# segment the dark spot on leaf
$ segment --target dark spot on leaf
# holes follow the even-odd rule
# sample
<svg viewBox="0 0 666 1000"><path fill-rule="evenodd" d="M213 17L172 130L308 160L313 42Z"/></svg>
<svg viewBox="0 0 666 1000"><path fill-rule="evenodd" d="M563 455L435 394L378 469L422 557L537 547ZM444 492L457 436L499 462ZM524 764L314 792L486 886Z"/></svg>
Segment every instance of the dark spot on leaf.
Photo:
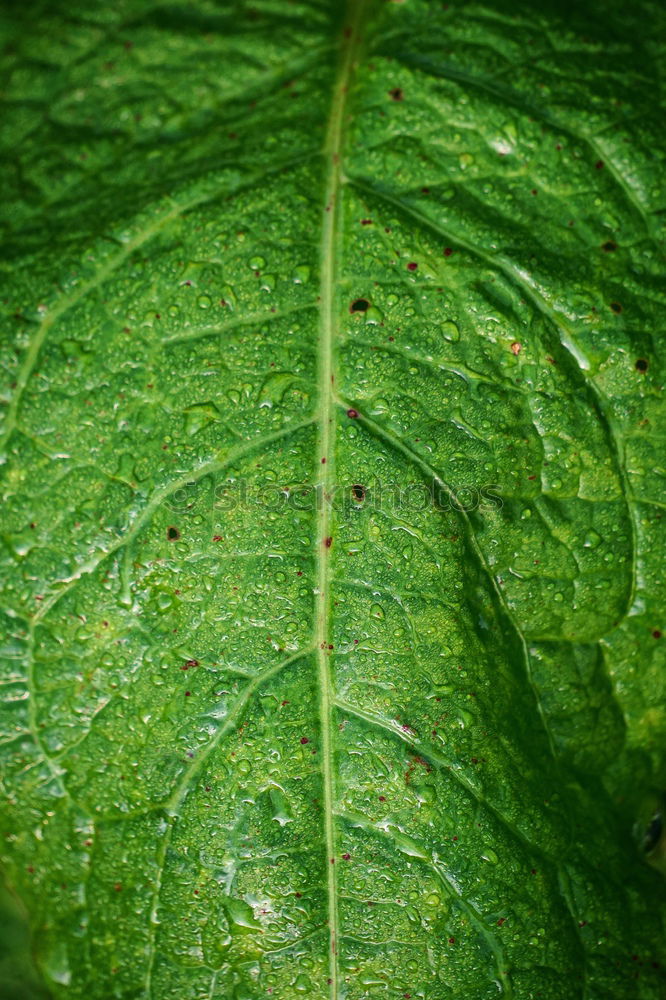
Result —
<svg viewBox="0 0 666 1000"><path fill-rule="evenodd" d="M300 743L303 745L307 744L309 743L309 739L306 737L301 737L300 739Z"/></svg>
<svg viewBox="0 0 666 1000"><path fill-rule="evenodd" d="M444 256L448 257L452 255L454 253L453 252L452 248L448 247L446 247L443 252Z"/></svg>
<svg viewBox="0 0 666 1000"><path fill-rule="evenodd" d="M173 526L169 526L167 529L167 538L170 542L176 540L180 538L180 532L177 528Z"/></svg>
<svg viewBox="0 0 666 1000"><path fill-rule="evenodd" d="M604 165L604 161L600 160L595 163L595 167L598 171L599 170L603 169Z"/></svg>
<svg viewBox="0 0 666 1000"><path fill-rule="evenodd" d="M656 629L652 632L652 637L655 639L660 639L662 635L661 631Z"/></svg>
<svg viewBox="0 0 666 1000"><path fill-rule="evenodd" d="M621 313L622 311L622 306L620 303L616 302L611 302L610 305L611 310L617 314Z"/></svg>
<svg viewBox="0 0 666 1000"><path fill-rule="evenodd" d="M640 358L635 361L635 367L638 371L643 372L647 371L648 367L648 360Z"/></svg>
<svg viewBox="0 0 666 1000"><path fill-rule="evenodd" d="M330 548L333 540L331 536L328 536L324 541L325 547Z"/></svg>
<svg viewBox="0 0 666 1000"><path fill-rule="evenodd" d="M606 252L614 252L617 248L617 244L613 241L609 240L602 244L601 248Z"/></svg>
<svg viewBox="0 0 666 1000"><path fill-rule="evenodd" d="M407 265L407 269L412 272L416 271L419 265L415 262L409 262Z"/></svg>
<svg viewBox="0 0 666 1000"><path fill-rule="evenodd" d="M363 486L359 484L354 484L351 488L352 495L355 501L359 503L363 502L365 498L365 490Z"/></svg>
<svg viewBox="0 0 666 1000"><path fill-rule="evenodd" d="M342 859L345 860L350 860L351 855L348 853L346 853L342 855Z"/></svg>
<svg viewBox="0 0 666 1000"><path fill-rule="evenodd" d="M347 410L347 416L350 418L354 419L358 417L359 415L357 410L351 408Z"/></svg>
<svg viewBox="0 0 666 1000"><path fill-rule="evenodd" d="M350 313L363 312L367 311L369 307L370 303L367 299L360 298L351 303L350 308Z"/></svg>
<svg viewBox="0 0 666 1000"><path fill-rule="evenodd" d="M404 96L401 88L396 88L391 89L388 93L390 97L395 101L402 101Z"/></svg>

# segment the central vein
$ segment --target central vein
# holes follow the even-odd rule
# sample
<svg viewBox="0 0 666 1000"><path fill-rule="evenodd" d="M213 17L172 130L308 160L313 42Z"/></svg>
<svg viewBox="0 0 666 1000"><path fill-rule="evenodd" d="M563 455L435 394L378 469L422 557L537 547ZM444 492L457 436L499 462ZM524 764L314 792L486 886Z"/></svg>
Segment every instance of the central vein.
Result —
<svg viewBox="0 0 666 1000"><path fill-rule="evenodd" d="M319 431L316 460L316 475L322 486L317 515L317 575L315 635L318 672L327 882L329 941L329 980L331 1000L338 1000L338 946L339 928L336 876L336 843L334 805L333 689L330 672L330 623L329 564L334 542L332 535L332 488L335 481L335 419L333 350L338 314L336 305L337 253L342 226L342 152L347 95L357 48L364 0L350 2L351 20L345 29L338 71L336 76L324 148L326 167L320 255L320 328L318 361L320 406L318 420Z"/></svg>

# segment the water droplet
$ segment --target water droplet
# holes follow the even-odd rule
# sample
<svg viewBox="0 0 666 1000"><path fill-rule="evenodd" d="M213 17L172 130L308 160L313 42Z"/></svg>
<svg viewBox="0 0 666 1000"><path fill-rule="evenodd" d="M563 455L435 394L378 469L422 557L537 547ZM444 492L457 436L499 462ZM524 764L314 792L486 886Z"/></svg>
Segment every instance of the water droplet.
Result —
<svg viewBox="0 0 666 1000"><path fill-rule="evenodd" d="M364 320L367 325L378 325L382 323L384 319L383 313L375 306L372 306L365 311Z"/></svg>
<svg viewBox="0 0 666 1000"><path fill-rule="evenodd" d="M282 789L277 787L272 787L269 794L273 813L272 819L282 827L293 821L294 818L291 812L288 800Z"/></svg>
<svg viewBox="0 0 666 1000"><path fill-rule="evenodd" d="M70 968L67 947L64 941L60 940L54 944L52 949L42 961L42 965L46 974L52 981L65 986L69 986L71 979L71 970Z"/></svg>
<svg viewBox="0 0 666 1000"><path fill-rule="evenodd" d="M459 342L460 338L460 332L458 326L452 320L447 320L442 324L441 329L444 339L451 343Z"/></svg>
<svg viewBox="0 0 666 1000"><path fill-rule="evenodd" d="M226 307L234 310L237 305L237 297L232 287L226 284L222 289L220 302Z"/></svg>
<svg viewBox="0 0 666 1000"><path fill-rule="evenodd" d="M211 402L205 402L188 407L184 412L185 422L185 431L188 436L192 436L219 419L219 412L216 406Z"/></svg>
<svg viewBox="0 0 666 1000"><path fill-rule="evenodd" d="M311 271L310 267L304 264L295 266L292 272L292 280L294 284L304 284L308 282L311 275Z"/></svg>
<svg viewBox="0 0 666 1000"><path fill-rule="evenodd" d="M390 830L393 841L400 851L408 856L417 858L423 860L430 860L429 856L426 849L394 826L388 826L387 829Z"/></svg>
<svg viewBox="0 0 666 1000"><path fill-rule="evenodd" d="M250 905L243 900L231 898L224 898L223 904L230 926L229 928L231 933L238 933L238 928L257 929L259 926L254 916L254 913Z"/></svg>

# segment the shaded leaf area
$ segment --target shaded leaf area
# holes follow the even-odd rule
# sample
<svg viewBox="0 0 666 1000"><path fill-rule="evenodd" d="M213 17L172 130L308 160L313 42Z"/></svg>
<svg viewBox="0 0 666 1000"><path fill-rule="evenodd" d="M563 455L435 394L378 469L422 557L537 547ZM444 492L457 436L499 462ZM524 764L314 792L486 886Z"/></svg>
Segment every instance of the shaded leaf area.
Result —
<svg viewBox="0 0 666 1000"><path fill-rule="evenodd" d="M39 970L53 998L184 1000L334 998L657 1000L665 994L663 880L638 853L631 826L664 787L663 378L663 114L658 102L665 25L656 5L364 3L227 4L120 1L112 5L38 3L2 12L3 314L0 449L2 604L2 861L7 880L28 909Z"/></svg>
<svg viewBox="0 0 666 1000"><path fill-rule="evenodd" d="M31 950L31 944L25 915L12 897L4 889L0 895L0 916L2 920L3 933L0 945L0 999L5 1000L48 1000L48 995L43 989L36 975Z"/></svg>

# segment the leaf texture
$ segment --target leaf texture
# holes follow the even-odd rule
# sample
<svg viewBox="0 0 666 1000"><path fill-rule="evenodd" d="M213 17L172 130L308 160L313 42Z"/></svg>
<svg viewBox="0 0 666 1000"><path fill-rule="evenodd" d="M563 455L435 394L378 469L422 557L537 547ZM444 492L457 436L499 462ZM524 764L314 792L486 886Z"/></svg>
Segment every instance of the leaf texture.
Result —
<svg viewBox="0 0 666 1000"><path fill-rule="evenodd" d="M362 1000L379 997L431 1000L658 1000L666 995L663 880L635 848L631 825L664 786L663 379L663 12L657 4L458 3L301 0L247 4L130 0L91 5L79 1L9 7L3 15L3 389L0 431L2 515L2 862L8 883L29 911L37 963L53 998L172 1000Z"/></svg>

